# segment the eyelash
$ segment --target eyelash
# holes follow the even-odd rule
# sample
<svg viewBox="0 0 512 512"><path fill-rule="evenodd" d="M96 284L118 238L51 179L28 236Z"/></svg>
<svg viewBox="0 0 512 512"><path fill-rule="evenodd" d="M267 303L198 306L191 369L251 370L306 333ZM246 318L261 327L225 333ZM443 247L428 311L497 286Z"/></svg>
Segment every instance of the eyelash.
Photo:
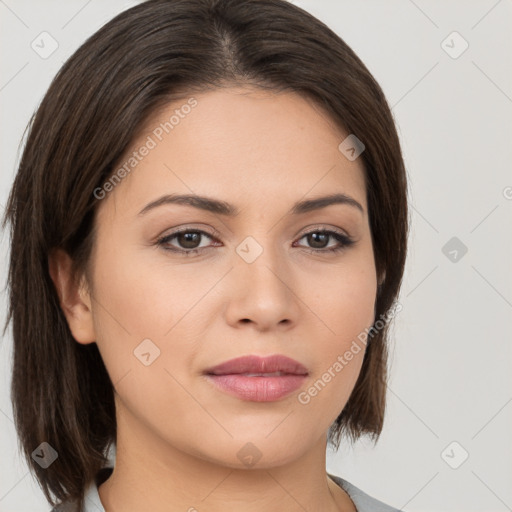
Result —
<svg viewBox="0 0 512 512"><path fill-rule="evenodd" d="M165 246L173 239L183 233L194 233L204 235L211 239L215 239L214 236L204 231L197 229L184 228L158 239L156 245L167 251L180 254L187 257L196 254L205 249L209 249L212 247L207 247L192 249L178 249ZM349 247L355 243L350 237L337 231L324 229L316 229L303 234L299 239L300 240L308 235L315 233L319 233L329 235L334 238L341 244L336 247L324 249L303 248L308 252L313 254L326 253L330 253L331 254L340 252Z"/></svg>

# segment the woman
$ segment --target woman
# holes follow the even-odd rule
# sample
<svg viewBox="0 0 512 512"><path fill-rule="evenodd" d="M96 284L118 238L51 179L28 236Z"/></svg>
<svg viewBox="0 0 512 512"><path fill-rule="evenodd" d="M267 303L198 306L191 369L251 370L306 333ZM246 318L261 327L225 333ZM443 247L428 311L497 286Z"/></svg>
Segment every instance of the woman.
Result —
<svg viewBox="0 0 512 512"><path fill-rule="evenodd" d="M12 396L17 430L27 459L54 510L101 511L297 510L348 511L395 510L325 469L326 443L338 447L343 436L352 441L365 434L377 441L384 421L388 322L395 310L404 267L408 224L406 175L394 122L381 89L351 49L319 20L283 0L149 0L118 15L87 40L65 64L53 81L33 120L3 222L11 224L10 309L14 341Z"/></svg>

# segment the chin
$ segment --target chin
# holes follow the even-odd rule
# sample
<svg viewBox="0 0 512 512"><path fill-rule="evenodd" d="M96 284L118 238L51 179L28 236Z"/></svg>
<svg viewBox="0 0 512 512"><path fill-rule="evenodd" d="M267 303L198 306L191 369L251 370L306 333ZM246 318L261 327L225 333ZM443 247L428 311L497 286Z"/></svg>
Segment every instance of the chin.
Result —
<svg viewBox="0 0 512 512"><path fill-rule="evenodd" d="M243 437L236 435L234 439L214 440L214 445L199 453L198 456L212 463L236 469L271 469L289 464L301 457L317 443L313 440L308 444L303 432L298 430L295 434L284 431L278 435L276 430L267 437L266 431L263 435L261 430L256 430L253 435L250 431Z"/></svg>

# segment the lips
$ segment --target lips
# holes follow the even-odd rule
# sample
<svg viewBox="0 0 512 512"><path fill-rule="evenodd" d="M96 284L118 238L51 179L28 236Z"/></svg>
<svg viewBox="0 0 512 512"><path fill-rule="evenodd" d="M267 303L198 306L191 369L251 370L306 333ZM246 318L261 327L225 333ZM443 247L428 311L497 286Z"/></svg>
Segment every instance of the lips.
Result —
<svg viewBox="0 0 512 512"><path fill-rule="evenodd" d="M301 363L288 357L281 355L276 355L264 357L250 355L252 356L244 356L227 361L207 370L205 374L217 375L244 374L248 376L253 376L274 374L285 375L307 375L308 371Z"/></svg>
<svg viewBox="0 0 512 512"><path fill-rule="evenodd" d="M214 385L216 389L243 400L258 402L269 402L278 400L285 397L302 386L308 375L308 370L301 363L283 355L275 355L267 357L251 356L245 356L230 360L204 371L208 381Z"/></svg>

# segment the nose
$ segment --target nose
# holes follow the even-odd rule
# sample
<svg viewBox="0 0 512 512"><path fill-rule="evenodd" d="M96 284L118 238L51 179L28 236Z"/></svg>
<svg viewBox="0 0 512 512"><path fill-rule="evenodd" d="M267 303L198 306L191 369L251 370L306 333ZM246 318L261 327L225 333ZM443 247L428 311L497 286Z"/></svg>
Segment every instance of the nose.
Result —
<svg viewBox="0 0 512 512"><path fill-rule="evenodd" d="M228 305L225 312L227 322L235 328L245 324L250 324L259 331L266 331L274 329L288 330L297 323L301 311L297 288L297 280L292 267L286 261L286 257L275 248L259 248L252 246L243 247L233 255L233 269L230 273L230 280ZM249 252L258 249L257 253L263 251L251 262L251 258L245 257ZM249 251L244 254L243 249L248 247Z"/></svg>

